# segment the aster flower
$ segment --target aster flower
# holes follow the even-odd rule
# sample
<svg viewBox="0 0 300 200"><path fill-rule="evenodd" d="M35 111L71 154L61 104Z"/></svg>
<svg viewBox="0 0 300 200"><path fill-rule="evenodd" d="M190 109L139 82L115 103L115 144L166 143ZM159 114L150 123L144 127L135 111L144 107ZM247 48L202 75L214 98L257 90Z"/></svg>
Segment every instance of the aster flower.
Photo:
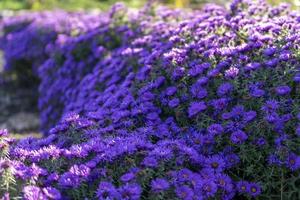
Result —
<svg viewBox="0 0 300 200"><path fill-rule="evenodd" d="M229 192L231 192L232 191L234 186L233 185L232 181L230 177L224 174L219 174L218 176L217 174L216 182L218 186L219 187L223 190Z"/></svg>
<svg viewBox="0 0 300 200"><path fill-rule="evenodd" d="M246 140L247 140L248 137L246 133L240 130L239 130L237 131L236 131L232 133L230 138L231 142L233 142L235 144L241 144Z"/></svg>
<svg viewBox="0 0 300 200"><path fill-rule="evenodd" d="M1 200L10 200L10 195L7 191L1 198Z"/></svg>
<svg viewBox="0 0 300 200"><path fill-rule="evenodd" d="M0 129L0 137L3 137L8 136L8 132L7 129Z"/></svg>
<svg viewBox="0 0 300 200"><path fill-rule="evenodd" d="M243 120L248 123L256 118L257 114L255 111L250 111L245 113L244 112Z"/></svg>
<svg viewBox="0 0 300 200"><path fill-rule="evenodd" d="M224 129L222 126L223 125L217 124L214 124L210 125L207 129L208 133L214 135L218 135L223 133Z"/></svg>
<svg viewBox="0 0 300 200"><path fill-rule="evenodd" d="M81 164L83 165L75 165L70 168L70 172L75 175L84 177L88 177L90 173L90 168L85 165Z"/></svg>
<svg viewBox="0 0 300 200"><path fill-rule="evenodd" d="M295 155L297 154L291 153L288 157L286 161L286 166L293 171L300 169L300 156Z"/></svg>
<svg viewBox="0 0 300 200"><path fill-rule="evenodd" d="M281 95L286 95L290 93L291 91L290 87L288 86L279 86L277 87L276 88L276 92L277 94L283 96Z"/></svg>
<svg viewBox="0 0 300 200"><path fill-rule="evenodd" d="M250 95L253 97L257 98L261 97L265 95L265 91L261 89L257 88L252 89L250 91Z"/></svg>
<svg viewBox="0 0 300 200"><path fill-rule="evenodd" d="M100 181L100 185L99 183L98 189L96 194L98 199L101 200L112 199L116 199L120 198L120 195L115 187L109 182L102 181L101 183Z"/></svg>
<svg viewBox="0 0 300 200"><path fill-rule="evenodd" d="M193 102L191 103L189 108L188 109L188 114L190 118L193 117L198 114L198 113L203 111L206 110L207 106L206 105L203 101L199 102Z"/></svg>
<svg viewBox="0 0 300 200"><path fill-rule="evenodd" d="M240 181L238 182L237 182L236 186L239 193L244 193L248 192L249 188L249 183L246 181Z"/></svg>
<svg viewBox="0 0 300 200"><path fill-rule="evenodd" d="M296 128L296 132L295 130L296 135L300 137L300 126L299 124Z"/></svg>
<svg viewBox="0 0 300 200"><path fill-rule="evenodd" d="M120 193L122 199L127 200L136 200L140 199L140 198L142 191L140 185L136 184L127 184L125 185L118 189L118 190Z"/></svg>
<svg viewBox="0 0 300 200"><path fill-rule="evenodd" d="M30 200L43 199L43 194L40 188L36 186L25 186L23 189L23 196L24 200Z"/></svg>
<svg viewBox="0 0 300 200"><path fill-rule="evenodd" d="M135 178L135 174L131 172L127 173L121 176L120 179L120 180L124 182L128 182Z"/></svg>
<svg viewBox="0 0 300 200"><path fill-rule="evenodd" d="M153 191L157 193L158 192L164 191L168 189L169 189L170 185L168 181L165 179L161 178L157 178L157 179L151 181L151 187Z"/></svg>
<svg viewBox="0 0 300 200"><path fill-rule="evenodd" d="M58 182L60 186L67 187L75 187L79 186L80 182L80 178L76 175L69 172L64 173L59 179Z"/></svg>
<svg viewBox="0 0 300 200"><path fill-rule="evenodd" d="M147 156L149 157L145 157L142 163L147 167L157 167L158 166L158 162L156 158L152 156Z"/></svg>
<svg viewBox="0 0 300 200"><path fill-rule="evenodd" d="M166 94L167 96L171 96L175 94L177 90L177 88L173 86L169 87L166 89Z"/></svg>
<svg viewBox="0 0 300 200"><path fill-rule="evenodd" d="M73 112L65 114L62 118L62 122L65 123L63 122L68 123L74 122L79 119L79 115L76 113Z"/></svg>
<svg viewBox="0 0 300 200"><path fill-rule="evenodd" d="M201 86L197 81L196 83L192 85L190 91L193 97L200 99L201 99L205 98L208 94L207 90Z"/></svg>
<svg viewBox="0 0 300 200"><path fill-rule="evenodd" d="M282 164L282 162L277 155L273 154L271 154L267 159L269 165L274 165L281 166Z"/></svg>
<svg viewBox="0 0 300 200"><path fill-rule="evenodd" d="M261 188L258 184L254 183L250 183L249 182L247 191L251 196L255 197L261 194Z"/></svg>
<svg viewBox="0 0 300 200"><path fill-rule="evenodd" d="M265 65L271 68L275 68L279 62L279 59L278 58L274 58L265 62Z"/></svg>
<svg viewBox="0 0 300 200"><path fill-rule="evenodd" d="M168 104L169 106L169 107L173 108L177 107L180 103L180 100L177 98L173 98L175 99L170 100Z"/></svg>
<svg viewBox="0 0 300 200"><path fill-rule="evenodd" d="M175 191L178 198L179 197L180 199L187 200L192 200L194 195L194 194L193 190L189 187L185 185L181 186L177 186Z"/></svg>
<svg viewBox="0 0 300 200"><path fill-rule="evenodd" d="M183 182L187 181L193 176L193 172L186 168L181 169L178 173L177 176L178 177L176 177L179 182Z"/></svg>
<svg viewBox="0 0 300 200"><path fill-rule="evenodd" d="M226 161L225 163L227 168L233 167L237 165L240 161L240 158L235 154L231 153L227 155L225 155L225 159Z"/></svg>
<svg viewBox="0 0 300 200"><path fill-rule="evenodd" d="M228 78L234 79L234 78L238 76L239 72L239 69L235 67L230 67L229 69L225 71L225 77Z"/></svg>
<svg viewBox="0 0 300 200"><path fill-rule="evenodd" d="M272 56L276 51L276 49L272 47L270 48L268 48L263 51L263 54L266 56Z"/></svg>
<svg viewBox="0 0 300 200"><path fill-rule="evenodd" d="M223 96L228 94L233 90L233 86L229 83L226 82L226 83L221 84L218 88L217 92L218 96Z"/></svg>
<svg viewBox="0 0 300 200"><path fill-rule="evenodd" d="M299 73L295 75L293 79L296 83L300 83L300 73Z"/></svg>
<svg viewBox="0 0 300 200"><path fill-rule="evenodd" d="M210 179L205 179L207 180L204 180L201 186L201 190L204 195L209 198L209 197L213 197L216 193L218 189L218 188L214 181Z"/></svg>
<svg viewBox="0 0 300 200"><path fill-rule="evenodd" d="M299 112L296 117L297 117L297 120L300 121L300 112Z"/></svg>
<svg viewBox="0 0 300 200"><path fill-rule="evenodd" d="M245 66L245 70L255 70L261 67L261 64L259 63L255 62L253 63L249 63Z"/></svg>
<svg viewBox="0 0 300 200"><path fill-rule="evenodd" d="M52 199L57 200L61 199L61 193L56 189L52 187L47 187L42 189L44 195L45 194L48 198Z"/></svg>
<svg viewBox="0 0 300 200"><path fill-rule="evenodd" d="M271 112L276 111L279 107L279 102L275 100L270 100L266 101L266 102L262 108L263 111L267 112Z"/></svg>
<svg viewBox="0 0 300 200"><path fill-rule="evenodd" d="M211 169L216 172L220 172L224 170L225 168L225 163L223 158L219 155L214 155L212 156L211 156L205 160L205 165L206 167Z"/></svg>
<svg viewBox="0 0 300 200"><path fill-rule="evenodd" d="M215 108L213 109L220 110L224 110L228 104L229 100L226 98L221 98L219 99L215 99L211 101L211 105Z"/></svg>
<svg viewBox="0 0 300 200"><path fill-rule="evenodd" d="M266 139L262 137L258 138L255 142L256 145L260 147L264 146L265 144L266 146Z"/></svg>

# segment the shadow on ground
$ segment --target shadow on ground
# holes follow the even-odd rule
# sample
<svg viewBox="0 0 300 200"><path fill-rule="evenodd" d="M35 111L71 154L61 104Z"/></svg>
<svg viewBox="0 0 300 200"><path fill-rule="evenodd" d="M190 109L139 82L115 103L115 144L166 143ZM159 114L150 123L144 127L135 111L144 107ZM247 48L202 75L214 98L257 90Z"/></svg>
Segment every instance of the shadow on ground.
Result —
<svg viewBox="0 0 300 200"><path fill-rule="evenodd" d="M39 116L37 107L38 91L37 86L31 86L25 85L15 80L12 74L4 73L2 67L0 67L0 128L4 128L9 130L10 132L27 135L30 134L37 135L39 132ZM3 66L3 61L0 57L0 66Z"/></svg>

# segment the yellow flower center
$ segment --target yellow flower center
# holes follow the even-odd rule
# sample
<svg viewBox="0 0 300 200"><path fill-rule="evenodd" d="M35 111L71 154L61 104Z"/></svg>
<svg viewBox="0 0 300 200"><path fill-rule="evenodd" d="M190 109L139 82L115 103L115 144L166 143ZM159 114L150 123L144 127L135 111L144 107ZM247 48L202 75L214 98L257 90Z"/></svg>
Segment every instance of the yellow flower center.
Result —
<svg viewBox="0 0 300 200"><path fill-rule="evenodd" d="M290 162L290 164L295 164L295 160L291 159Z"/></svg>
<svg viewBox="0 0 300 200"><path fill-rule="evenodd" d="M213 164L212 162L212 167L215 168L217 168L219 166L218 163L214 162Z"/></svg>

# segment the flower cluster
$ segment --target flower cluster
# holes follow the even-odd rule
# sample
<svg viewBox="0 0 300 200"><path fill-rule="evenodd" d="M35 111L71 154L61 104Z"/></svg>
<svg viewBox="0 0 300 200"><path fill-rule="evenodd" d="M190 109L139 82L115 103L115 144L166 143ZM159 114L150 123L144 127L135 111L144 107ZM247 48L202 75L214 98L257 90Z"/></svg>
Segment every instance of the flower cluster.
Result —
<svg viewBox="0 0 300 200"><path fill-rule="evenodd" d="M12 17L4 17L1 23L1 30L0 47L5 53L5 65L4 67L5 71L16 74L20 80L29 78L28 75L32 78L36 78L39 66L49 57L48 51L49 51L57 45L64 43L67 38L79 35L93 29L99 25L98 18L102 15L98 14L92 14L80 12L69 13L64 11L46 11L44 12L35 12L22 14Z"/></svg>
<svg viewBox="0 0 300 200"><path fill-rule="evenodd" d="M48 51L48 56L39 67L40 89L39 105L45 137L41 139L27 138L14 143L5 142L6 149L1 158L2 181L11 187L1 188L6 198L22 195L24 199L169 199L274 199L297 199L300 194L297 188L300 166L300 46L300 14L292 11L284 4L273 7L262 1L233 0L229 10L215 5L207 5L200 11L173 10L148 4L139 11L131 10L120 4L114 6L98 20L96 28L83 32L78 36L67 37L65 41L54 46ZM2 141L8 141L5 130L0 136ZM16 184L22 191L14 190Z"/></svg>

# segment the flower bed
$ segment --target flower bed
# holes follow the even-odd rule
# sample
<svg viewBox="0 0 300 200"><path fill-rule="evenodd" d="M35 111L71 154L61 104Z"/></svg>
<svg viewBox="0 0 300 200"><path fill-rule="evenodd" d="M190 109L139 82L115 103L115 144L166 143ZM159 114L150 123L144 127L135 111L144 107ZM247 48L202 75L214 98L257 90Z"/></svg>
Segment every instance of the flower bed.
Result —
<svg viewBox="0 0 300 200"><path fill-rule="evenodd" d="M299 45L300 15L289 10L288 6L271 7L263 2L234 1L229 9L209 4L200 11L171 10L149 5L139 11L129 10L117 3L101 20L99 27L77 37L68 37L64 43L54 46L49 53L49 58L39 67L41 119L46 135L43 139L24 139L18 142L11 141L6 131L0 132L3 149L1 164L3 186L1 190L12 197L22 196L26 199L212 199L298 199L299 195L300 139L300 52Z"/></svg>

